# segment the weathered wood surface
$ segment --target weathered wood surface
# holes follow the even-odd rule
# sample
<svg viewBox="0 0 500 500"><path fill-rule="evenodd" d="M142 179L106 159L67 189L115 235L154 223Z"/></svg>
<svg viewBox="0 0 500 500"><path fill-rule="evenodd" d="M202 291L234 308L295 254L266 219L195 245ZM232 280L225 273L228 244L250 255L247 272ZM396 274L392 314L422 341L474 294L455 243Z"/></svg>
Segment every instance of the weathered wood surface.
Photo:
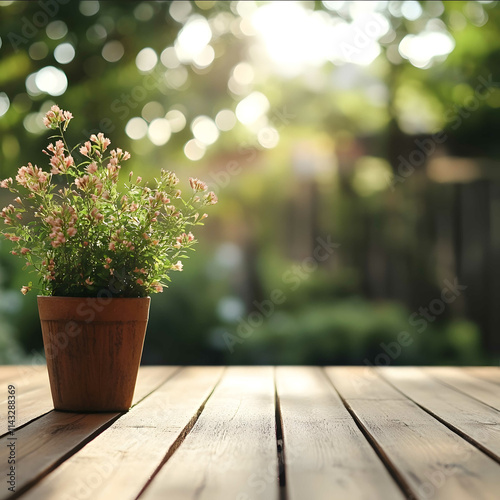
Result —
<svg viewBox="0 0 500 500"><path fill-rule="evenodd" d="M287 487L289 500L309 498L317 500L343 499L362 500L369 498L404 499L403 494L354 421L320 368L288 367L278 367L276 377L277 392L279 395L285 452Z"/></svg>
<svg viewBox="0 0 500 500"><path fill-rule="evenodd" d="M140 370L132 409L125 413L80 414L53 411L45 367L0 367L3 391L0 395L0 472L4 479L9 471L9 445L15 436L16 493L12 495L3 479L0 499L49 500L83 498L103 499L236 500L411 499L460 500L499 499L500 484L500 369L496 367L445 368L293 367L144 367ZM7 433L7 385L16 385L16 429L13 436Z"/></svg>

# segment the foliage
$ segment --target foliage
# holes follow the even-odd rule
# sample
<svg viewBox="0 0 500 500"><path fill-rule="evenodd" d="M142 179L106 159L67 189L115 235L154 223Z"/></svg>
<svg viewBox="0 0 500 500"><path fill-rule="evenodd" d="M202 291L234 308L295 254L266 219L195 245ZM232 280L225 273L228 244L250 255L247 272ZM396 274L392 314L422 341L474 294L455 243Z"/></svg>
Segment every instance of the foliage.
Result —
<svg viewBox="0 0 500 500"><path fill-rule="evenodd" d="M182 259L195 242L193 233L186 233L188 226L201 224L207 214L200 215L199 209L217 202L214 192L203 194L207 189L206 183L190 177L192 194L186 201L177 185L179 181L173 172L162 170L160 177L152 188L142 184L140 176L134 181L131 174L123 192L117 188L121 163L130 158L130 154L118 148L106 153L111 141L101 133L92 135L88 141L69 150L64 134L72 117L71 113L54 105L43 120L47 128L59 130L58 140L44 151L50 157L51 173L29 163L20 168L16 177L17 187L11 178L3 180L1 185L17 195L14 202L3 209L0 215L9 229L4 236L16 245L13 254L26 259L28 265L40 274L41 293L48 295L69 296L94 296L103 291L122 297L140 297L161 291L169 279L168 272L173 270L182 271ZM82 161L76 165L73 155L78 146ZM22 293L28 293L32 284L22 287ZM66 183L61 185L60 176L65 176Z"/></svg>
<svg viewBox="0 0 500 500"><path fill-rule="evenodd" d="M306 306L296 311L278 311L240 343L235 344L227 360L231 364L331 364L381 365L431 365L452 363L465 365L482 364L490 361L482 353L479 329L473 323L463 320L456 320L449 323L429 324L420 333L407 322L411 312L395 302L372 303L355 297L338 300L335 304L321 303Z"/></svg>

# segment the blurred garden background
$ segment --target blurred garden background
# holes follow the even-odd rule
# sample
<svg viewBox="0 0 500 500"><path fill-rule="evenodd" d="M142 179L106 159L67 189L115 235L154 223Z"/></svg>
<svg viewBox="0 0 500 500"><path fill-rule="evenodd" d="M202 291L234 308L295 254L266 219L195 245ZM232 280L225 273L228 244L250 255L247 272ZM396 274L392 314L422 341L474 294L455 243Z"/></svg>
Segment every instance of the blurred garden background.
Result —
<svg viewBox="0 0 500 500"><path fill-rule="evenodd" d="M151 180L164 168L174 170L185 184L191 175L205 180L220 198L203 227L196 231L200 244L166 291L153 297L143 359L146 364L499 364L500 353L500 8L495 1L341 1L305 2L201 1L144 2L41 0L36 2L0 1L0 178L9 177L29 161L46 167L42 152L50 135L41 122L45 112L55 103L76 116L67 134L72 144L100 131L133 156L125 167ZM29 279L6 241L0 241L0 363L44 362L35 292L23 297L19 290ZM2 206L10 202L10 192L1 190Z"/></svg>

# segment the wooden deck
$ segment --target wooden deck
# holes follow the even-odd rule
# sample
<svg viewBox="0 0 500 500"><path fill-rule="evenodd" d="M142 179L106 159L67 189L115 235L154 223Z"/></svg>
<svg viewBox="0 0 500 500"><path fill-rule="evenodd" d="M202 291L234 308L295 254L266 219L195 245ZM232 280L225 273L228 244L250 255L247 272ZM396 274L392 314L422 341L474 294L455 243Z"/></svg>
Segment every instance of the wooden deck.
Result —
<svg viewBox="0 0 500 500"><path fill-rule="evenodd" d="M0 499L35 500L52 499L135 500L228 500L327 500L418 499L475 500L500 498L500 368L467 368L267 367L141 367L133 407L128 413L80 414L53 411L45 367L0 367L1 399ZM7 385L14 384L16 395L16 430L8 433L7 412ZM9 458L14 449L15 494L8 490Z"/></svg>

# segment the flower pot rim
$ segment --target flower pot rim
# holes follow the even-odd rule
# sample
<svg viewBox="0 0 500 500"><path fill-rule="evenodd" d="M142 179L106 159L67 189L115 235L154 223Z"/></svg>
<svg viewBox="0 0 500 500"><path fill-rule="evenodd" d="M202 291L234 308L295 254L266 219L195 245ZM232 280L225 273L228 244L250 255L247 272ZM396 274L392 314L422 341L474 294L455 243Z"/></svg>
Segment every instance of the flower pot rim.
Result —
<svg viewBox="0 0 500 500"><path fill-rule="evenodd" d="M37 299L39 314L41 320L65 320L77 323L112 322L147 321L149 317L149 312L151 297L122 298L108 297L75 297L53 296L44 296L38 295Z"/></svg>
<svg viewBox="0 0 500 500"><path fill-rule="evenodd" d="M43 295L37 295L37 298L50 299L77 299L82 300L86 299L95 300L126 300L130 299L133 300L142 299L146 299L151 300L151 296L141 297L110 297L102 296L104 297L86 296L65 296Z"/></svg>

